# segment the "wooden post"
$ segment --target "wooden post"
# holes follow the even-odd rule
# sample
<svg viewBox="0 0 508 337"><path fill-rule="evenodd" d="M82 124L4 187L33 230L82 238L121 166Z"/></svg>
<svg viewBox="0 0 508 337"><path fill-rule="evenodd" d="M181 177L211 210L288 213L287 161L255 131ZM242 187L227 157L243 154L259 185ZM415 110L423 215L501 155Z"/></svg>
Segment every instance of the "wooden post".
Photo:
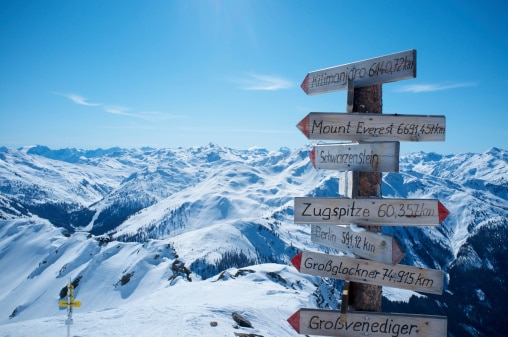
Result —
<svg viewBox="0 0 508 337"><path fill-rule="evenodd" d="M381 189L382 177L381 173L373 172L359 172L351 171L344 173L339 183L340 188L339 193L350 198L366 197L370 196L381 197ZM352 310L359 311L381 311L382 295L382 287L377 285L373 285L351 282L349 286L349 305ZM382 113L382 85L378 84L370 86L357 88L354 89L353 110L356 113ZM361 226L369 230L375 232L381 232L381 226Z"/></svg>

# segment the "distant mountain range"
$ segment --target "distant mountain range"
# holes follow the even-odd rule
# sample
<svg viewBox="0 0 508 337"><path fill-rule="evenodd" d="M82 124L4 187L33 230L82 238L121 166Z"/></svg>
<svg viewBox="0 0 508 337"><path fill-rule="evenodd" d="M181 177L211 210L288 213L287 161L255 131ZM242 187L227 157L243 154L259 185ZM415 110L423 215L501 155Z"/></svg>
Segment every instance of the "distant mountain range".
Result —
<svg viewBox="0 0 508 337"><path fill-rule="evenodd" d="M53 150L41 145L14 150L0 147L0 284L0 335L40 336L46 327L63 326L64 310L57 308L61 293L70 277L83 307L76 310L76 330L81 316L82 335L94 335L94 328L114 337L124 325L125 335L133 335L146 322L156 326L161 320L145 313L157 307L158 314L179 317L178 322L165 322L163 326L180 336L227 335L246 333L268 336L298 336L285 320L300 307L337 309L342 282L299 274L288 261L301 250L317 250L335 254L342 254L310 242L310 225L293 223L293 197L337 197L340 182L336 171L314 170L309 160L310 148L270 150L261 149L237 150L209 144L201 147L164 149L145 148L93 150L65 149ZM502 318L508 293L508 151L492 147L483 154L466 153L446 156L421 152L400 156L400 173L383 173L382 196L388 198L418 198L439 199L451 213L440 226L385 226L382 233L397 237L406 249L406 255L400 263L446 271L444 295L431 295L384 287L383 311L448 316L448 336L504 336L508 330L508 322ZM228 321L230 313L226 308L242 311L253 322L253 329L224 324L212 328L194 324L209 318ZM179 293L188 295L185 306L180 301ZM244 297L245 302L237 302L238 298L236 291ZM114 310L112 317L104 318L108 310Z"/></svg>

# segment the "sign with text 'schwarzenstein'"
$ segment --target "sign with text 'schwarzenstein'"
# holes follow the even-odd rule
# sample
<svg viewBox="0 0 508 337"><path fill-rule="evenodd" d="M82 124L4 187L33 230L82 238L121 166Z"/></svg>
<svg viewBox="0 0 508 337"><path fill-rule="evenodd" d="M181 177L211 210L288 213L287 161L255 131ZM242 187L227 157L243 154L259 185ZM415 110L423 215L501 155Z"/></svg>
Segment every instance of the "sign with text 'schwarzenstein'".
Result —
<svg viewBox="0 0 508 337"><path fill-rule="evenodd" d="M416 142L427 141L445 141L446 121L445 116L439 115L411 115L389 114L363 113L327 113L311 112L297 124L297 128L310 140L330 140L375 141L412 141Z"/></svg>
<svg viewBox="0 0 508 337"><path fill-rule="evenodd" d="M348 79L352 79L355 87L362 87L377 84L397 81L416 77L416 50L409 50L401 52L370 59L337 66L311 72L307 74L301 85L301 87L307 95L313 95L342 90L347 89Z"/></svg>
<svg viewBox="0 0 508 337"><path fill-rule="evenodd" d="M317 145L311 150L310 157L313 166L317 169L370 172L399 172L399 142L377 142L359 143L355 142L353 143L327 144L321 144Z"/></svg>
<svg viewBox="0 0 508 337"><path fill-rule="evenodd" d="M444 272L440 270L428 269L404 265L391 265L373 261L306 251L302 251L290 260L299 272L306 274L361 283L378 285L411 290L421 292L433 294L442 294L444 282Z"/></svg>
<svg viewBox="0 0 508 337"><path fill-rule="evenodd" d="M341 312L336 310L312 309L302 308L293 314L287 321L295 330L298 334L329 336L355 337L364 336L391 337L441 337L447 335L447 318L443 316L405 314L372 312L365 311L359 312L348 312L345 320L341 319Z"/></svg>

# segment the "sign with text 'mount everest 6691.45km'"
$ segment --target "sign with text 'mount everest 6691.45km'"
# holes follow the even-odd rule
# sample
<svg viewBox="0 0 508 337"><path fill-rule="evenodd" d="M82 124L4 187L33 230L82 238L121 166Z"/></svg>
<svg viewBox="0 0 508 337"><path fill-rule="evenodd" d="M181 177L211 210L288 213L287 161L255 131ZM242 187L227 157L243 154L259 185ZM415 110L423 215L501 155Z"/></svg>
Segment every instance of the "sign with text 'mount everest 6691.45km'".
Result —
<svg viewBox="0 0 508 337"><path fill-rule="evenodd" d="M311 238L312 242L316 243L345 252L349 252L354 254L359 257L384 263L395 265L405 256L405 249L395 237L365 230L359 227L351 228L351 226L332 225L326 224L311 225Z"/></svg>
<svg viewBox="0 0 508 337"><path fill-rule="evenodd" d="M290 324L299 334L329 336L357 337L362 336L395 337L441 337L447 335L447 318L443 316L421 315L388 313L370 312L348 312L346 319L342 319L340 311L335 310L313 309L308 309L302 308L294 314L287 320Z"/></svg>
<svg viewBox="0 0 508 337"><path fill-rule="evenodd" d="M399 172L399 142L367 142L364 143L319 144L313 147L310 154L310 158L313 166L317 169L370 172Z"/></svg>
<svg viewBox="0 0 508 337"><path fill-rule="evenodd" d="M449 212L439 200L435 199L407 199L375 198L360 198L356 199L342 198L318 198L294 197L294 223L321 224L348 224L353 223L361 225L398 226L397 225L409 226L430 225L439 225L448 216Z"/></svg>
<svg viewBox="0 0 508 337"><path fill-rule="evenodd" d="M307 95L312 95L347 89L348 79L353 80L355 87L361 87L370 85L397 81L416 77L416 50L409 50L401 52L370 59L319 70L308 73L302 83L301 87Z"/></svg>
<svg viewBox="0 0 508 337"><path fill-rule="evenodd" d="M300 121L296 126L308 139L325 140L381 141L397 141L418 142L445 141L446 125L446 120L445 116L438 115L434 116L424 115L392 115L369 113L329 113L311 112Z"/></svg>
<svg viewBox="0 0 508 337"><path fill-rule="evenodd" d="M404 265L391 265L363 259L357 259L344 256L339 256L307 251L302 251L290 260L299 272L311 275L356 282L404 289L433 294L442 294L444 282L444 272L440 270L428 269Z"/></svg>
<svg viewBox="0 0 508 337"><path fill-rule="evenodd" d="M363 113L325 113L311 112L298 123L297 127L308 139L315 140L342 140L365 141L445 141L446 123L445 116L439 115L412 115Z"/></svg>

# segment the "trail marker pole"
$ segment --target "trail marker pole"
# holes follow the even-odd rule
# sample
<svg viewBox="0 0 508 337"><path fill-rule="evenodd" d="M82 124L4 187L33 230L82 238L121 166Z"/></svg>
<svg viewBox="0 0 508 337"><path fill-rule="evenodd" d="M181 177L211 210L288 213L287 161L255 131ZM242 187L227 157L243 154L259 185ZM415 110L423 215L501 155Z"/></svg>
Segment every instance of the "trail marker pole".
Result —
<svg viewBox="0 0 508 337"><path fill-rule="evenodd" d="M67 319L65 323L67 327L67 337L70 337L70 327L73 323L72 314L72 308L71 304L73 300L73 292L71 289L72 285L71 283L71 279L69 276L69 282L67 288L67 295L68 299L67 304L67 315L68 315Z"/></svg>
<svg viewBox="0 0 508 337"><path fill-rule="evenodd" d="M62 307L66 307L67 309L67 319L65 320L65 324L67 327L67 337L70 337L70 327L73 323L72 313L74 307L79 307L81 306L81 302L76 300L74 300L74 287L71 282L71 278L69 278L69 281L67 287L67 299L59 300L59 306Z"/></svg>

